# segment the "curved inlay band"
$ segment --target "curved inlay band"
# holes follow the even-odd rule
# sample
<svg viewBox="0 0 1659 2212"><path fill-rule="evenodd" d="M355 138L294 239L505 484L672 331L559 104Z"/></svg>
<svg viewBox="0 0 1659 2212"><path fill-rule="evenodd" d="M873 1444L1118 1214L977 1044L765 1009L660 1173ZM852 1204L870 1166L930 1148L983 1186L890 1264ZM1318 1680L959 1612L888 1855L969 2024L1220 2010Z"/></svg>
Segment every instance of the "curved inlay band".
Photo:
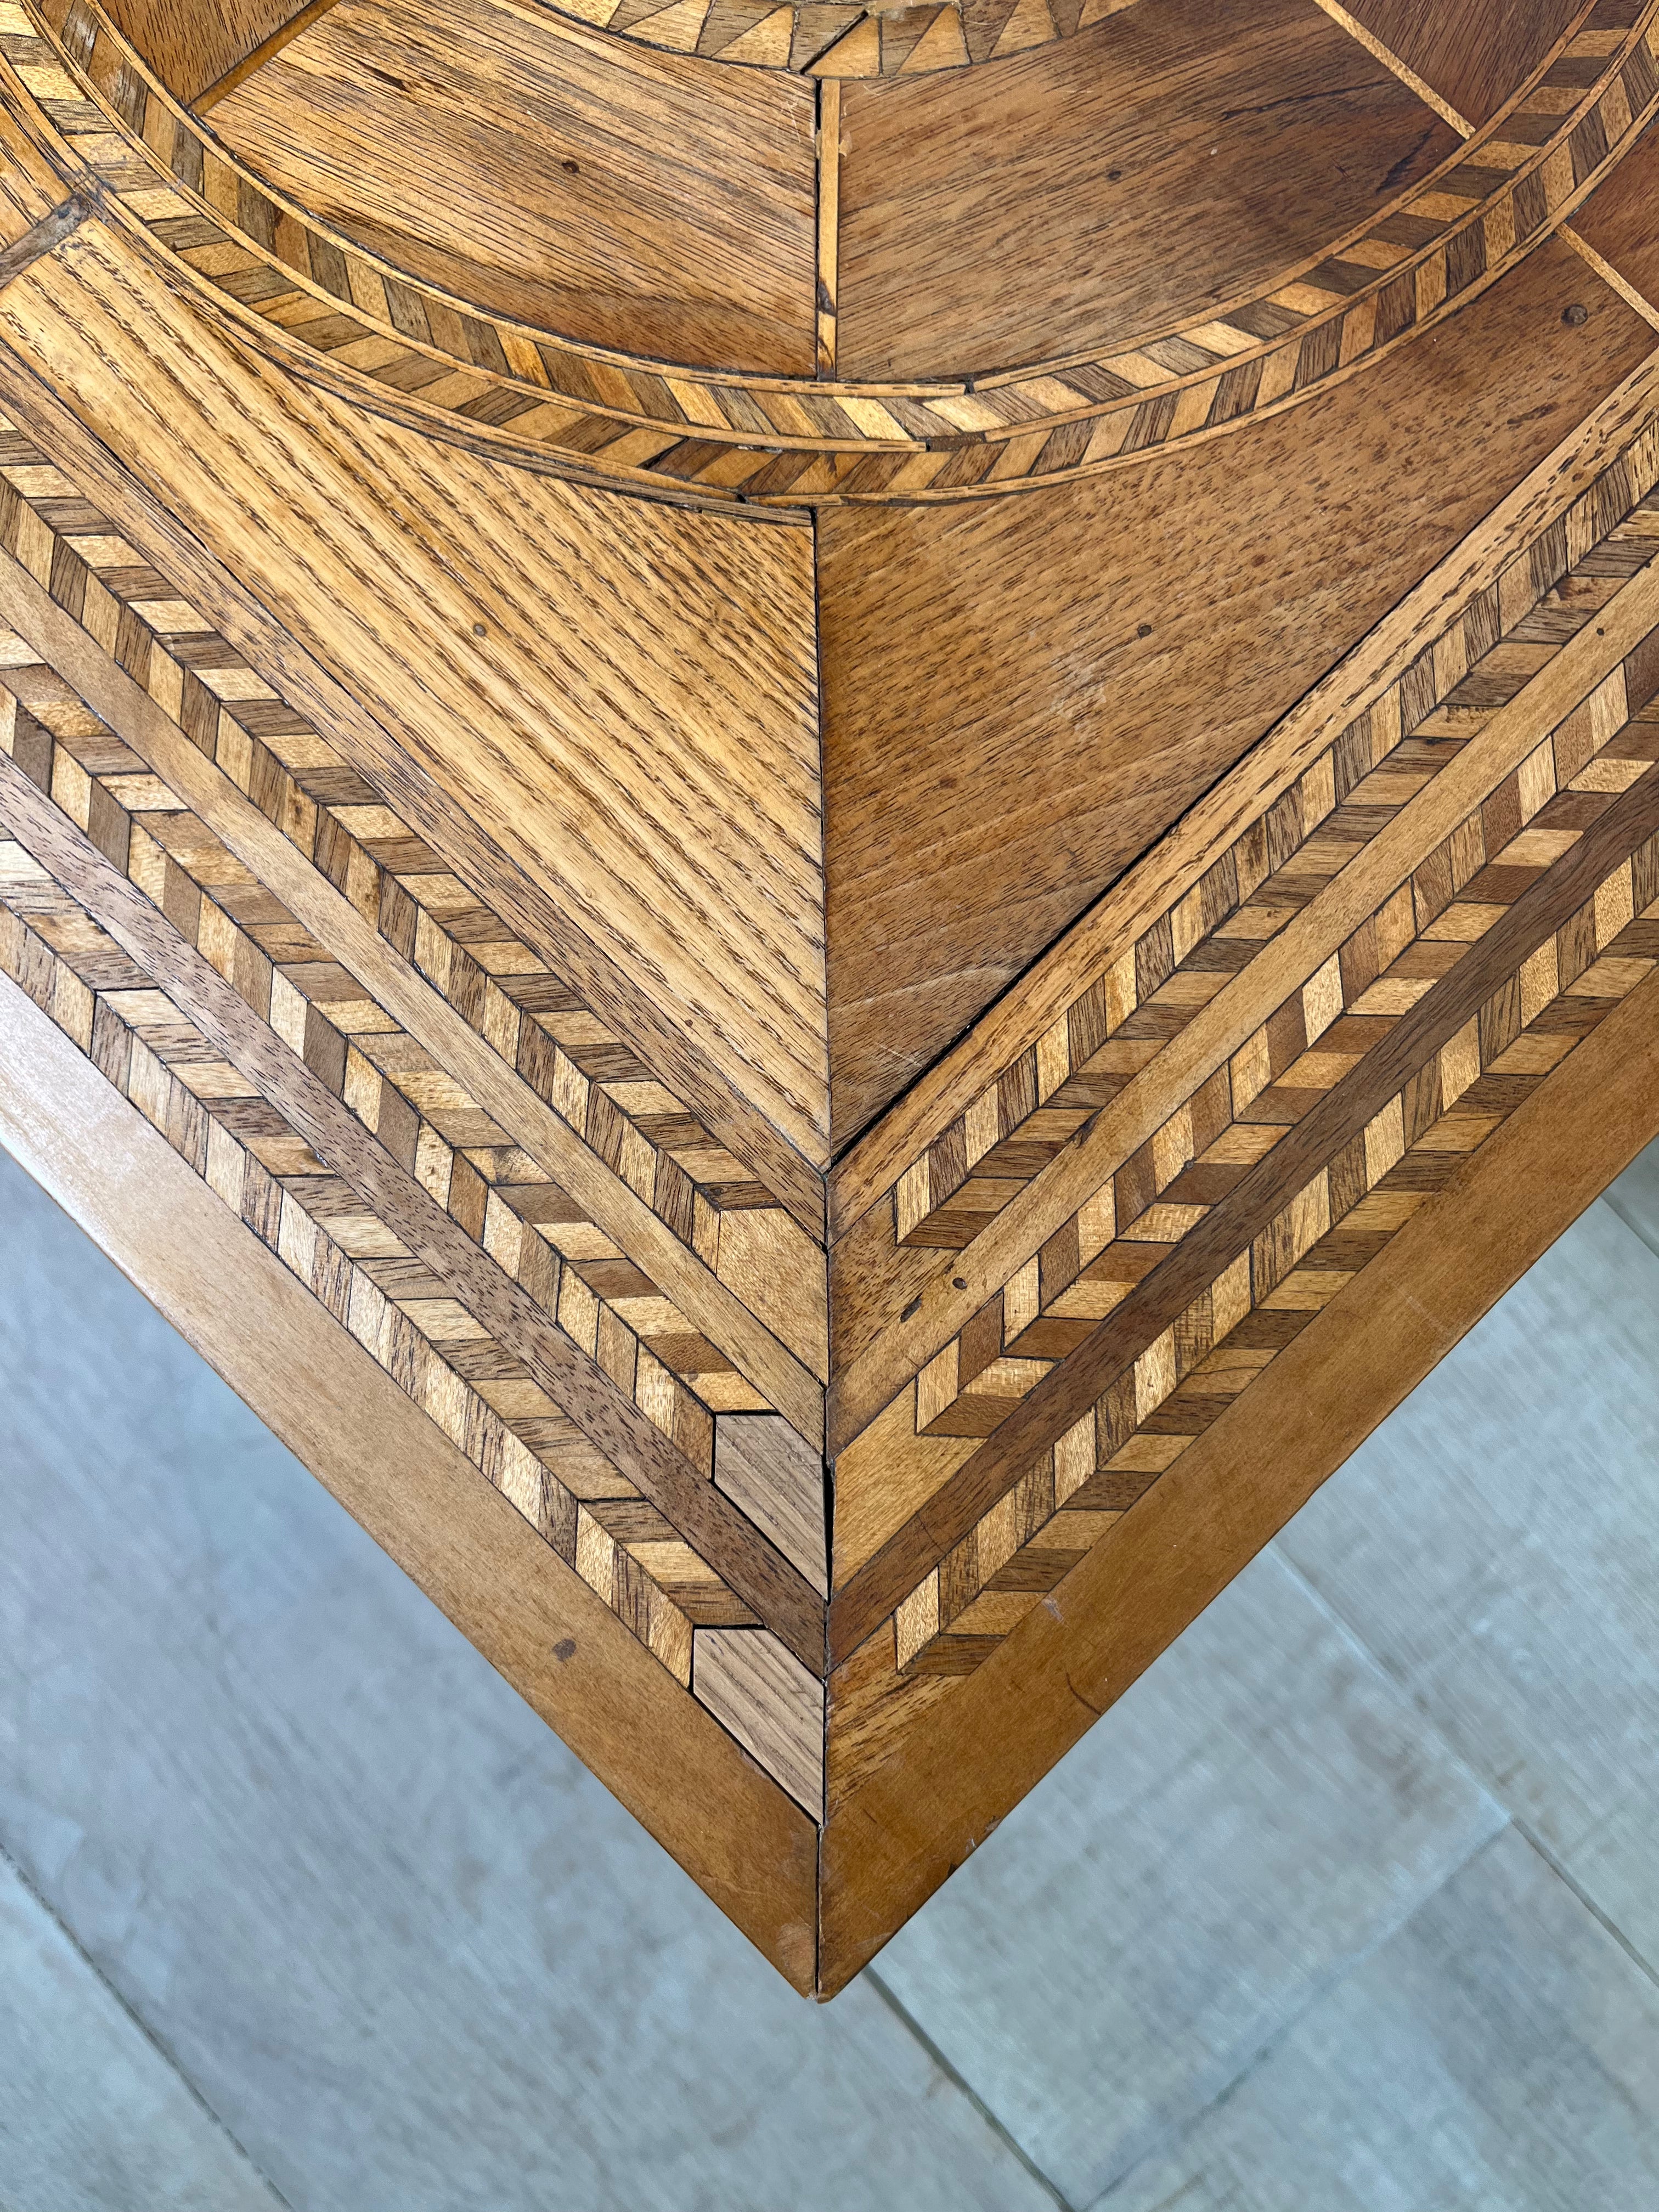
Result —
<svg viewBox="0 0 1659 2212"><path fill-rule="evenodd" d="M529 465L667 497L781 509L852 501L954 500L1103 471L1160 447L1213 436L1294 404L1423 332L1477 295L1556 229L1613 167L1659 103L1659 0L1648 0L1633 25L1602 26L1602 8L1515 100L1432 175L1320 255L1200 320L1151 331L1135 343L957 381L883 386L711 373L606 352L483 311L396 270L264 185L165 91L93 0L33 0L40 40L13 41L8 95L59 171L167 259L179 279L292 368L428 431Z"/></svg>
<svg viewBox="0 0 1659 2212"><path fill-rule="evenodd" d="M982 63L1066 39L1135 3L1138 0L932 0L932 5L825 5L819 0L567 0L558 11L582 22L665 51L823 78L848 79L919 75Z"/></svg>

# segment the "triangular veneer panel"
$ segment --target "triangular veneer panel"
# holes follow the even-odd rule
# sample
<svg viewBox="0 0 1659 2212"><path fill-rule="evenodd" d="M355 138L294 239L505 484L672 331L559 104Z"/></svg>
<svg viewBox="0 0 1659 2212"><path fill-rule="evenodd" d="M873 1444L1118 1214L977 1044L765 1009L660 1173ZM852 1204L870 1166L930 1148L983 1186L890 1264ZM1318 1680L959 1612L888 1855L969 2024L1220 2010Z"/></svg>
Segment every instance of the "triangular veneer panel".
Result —
<svg viewBox="0 0 1659 2212"><path fill-rule="evenodd" d="M831 1079L835 1142L842 1148L1301 695L1650 349L1649 328L1560 245L1550 245L1437 335L1298 410L1178 458L992 505L835 510L820 523ZM1584 321L1562 319L1588 300Z"/></svg>

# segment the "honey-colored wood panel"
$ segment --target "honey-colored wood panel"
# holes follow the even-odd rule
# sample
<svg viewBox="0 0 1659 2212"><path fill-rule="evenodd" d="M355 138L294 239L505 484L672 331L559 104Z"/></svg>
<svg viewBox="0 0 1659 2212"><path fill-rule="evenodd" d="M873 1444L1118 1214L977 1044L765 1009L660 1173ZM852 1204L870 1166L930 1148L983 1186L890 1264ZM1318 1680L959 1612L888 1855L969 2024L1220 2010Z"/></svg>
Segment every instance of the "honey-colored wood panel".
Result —
<svg viewBox="0 0 1659 2212"><path fill-rule="evenodd" d="M811 544L807 532L683 513L533 477L381 423L242 357L101 225L89 223L0 295L0 322L17 351L344 685L398 731L413 759L492 838L501 863L541 887L718 1068L802 1150L822 1152L824 1081Z"/></svg>
<svg viewBox="0 0 1659 2212"><path fill-rule="evenodd" d="M1455 134L1401 82L1309 0L1264 0L1245 10L1221 0L1163 0L1115 15L1079 36L962 73L850 84L843 89L838 371L868 378L973 374L1125 339L1204 313L1320 250L1425 174L1455 149Z"/></svg>
<svg viewBox="0 0 1659 2212"><path fill-rule="evenodd" d="M111 16L168 88L182 100L193 100L283 30L302 9L306 0L220 0L217 5L204 4L204 0L112 0Z"/></svg>
<svg viewBox="0 0 1659 2212"><path fill-rule="evenodd" d="M1652 307L1659 307L1659 127L1650 125L1621 164L1573 218L1573 230Z"/></svg>
<svg viewBox="0 0 1659 2212"><path fill-rule="evenodd" d="M1579 18L1589 13L1587 0L1346 0L1346 11L1370 35L1395 55L1456 112L1475 126L1483 124L1508 100Z"/></svg>
<svg viewBox="0 0 1659 2212"><path fill-rule="evenodd" d="M699 1699L769 1771L775 1773L802 1808L817 1819L823 1802L824 1687L822 1680L803 1666L780 1641L764 1630L699 1629L695 1633L694 1680Z"/></svg>
<svg viewBox="0 0 1659 2212"><path fill-rule="evenodd" d="M469 300L586 342L704 365L811 374L814 356L814 103L811 86L783 75L723 68L605 38L547 10L485 0L342 0L212 110L213 129L274 185L392 263Z"/></svg>
<svg viewBox="0 0 1659 2212"><path fill-rule="evenodd" d="M837 1145L855 1133L1098 893L1438 560L1651 346L1651 331L1565 246L1553 242L1441 330L1296 411L1179 459L989 507L828 513L820 524L833 1124Z"/></svg>
<svg viewBox="0 0 1659 2212"><path fill-rule="evenodd" d="M648 1653L461 1453L8 977L0 976L0 1138L18 1159L635 1814L796 1987L811 1985L816 1832L811 1822Z"/></svg>

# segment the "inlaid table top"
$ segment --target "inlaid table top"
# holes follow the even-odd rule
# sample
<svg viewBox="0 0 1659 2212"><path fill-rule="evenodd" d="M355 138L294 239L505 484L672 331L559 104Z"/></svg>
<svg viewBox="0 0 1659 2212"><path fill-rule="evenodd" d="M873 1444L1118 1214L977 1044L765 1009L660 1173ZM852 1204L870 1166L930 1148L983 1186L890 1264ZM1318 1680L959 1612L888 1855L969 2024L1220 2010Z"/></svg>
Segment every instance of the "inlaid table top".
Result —
<svg viewBox="0 0 1659 2212"><path fill-rule="evenodd" d="M1659 0L0 0L0 1135L801 1991L831 1996L1659 1127Z"/></svg>

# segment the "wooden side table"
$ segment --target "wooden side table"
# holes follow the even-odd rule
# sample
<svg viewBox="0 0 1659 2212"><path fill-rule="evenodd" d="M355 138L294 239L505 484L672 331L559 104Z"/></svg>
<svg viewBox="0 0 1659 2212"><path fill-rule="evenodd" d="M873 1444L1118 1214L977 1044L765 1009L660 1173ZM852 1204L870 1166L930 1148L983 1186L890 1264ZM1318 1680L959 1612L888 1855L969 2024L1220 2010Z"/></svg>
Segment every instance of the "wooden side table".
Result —
<svg viewBox="0 0 1659 2212"><path fill-rule="evenodd" d="M0 0L0 1136L799 1989L831 1996L1659 1127L1659 1L939 0L905 8L634 0Z"/></svg>

